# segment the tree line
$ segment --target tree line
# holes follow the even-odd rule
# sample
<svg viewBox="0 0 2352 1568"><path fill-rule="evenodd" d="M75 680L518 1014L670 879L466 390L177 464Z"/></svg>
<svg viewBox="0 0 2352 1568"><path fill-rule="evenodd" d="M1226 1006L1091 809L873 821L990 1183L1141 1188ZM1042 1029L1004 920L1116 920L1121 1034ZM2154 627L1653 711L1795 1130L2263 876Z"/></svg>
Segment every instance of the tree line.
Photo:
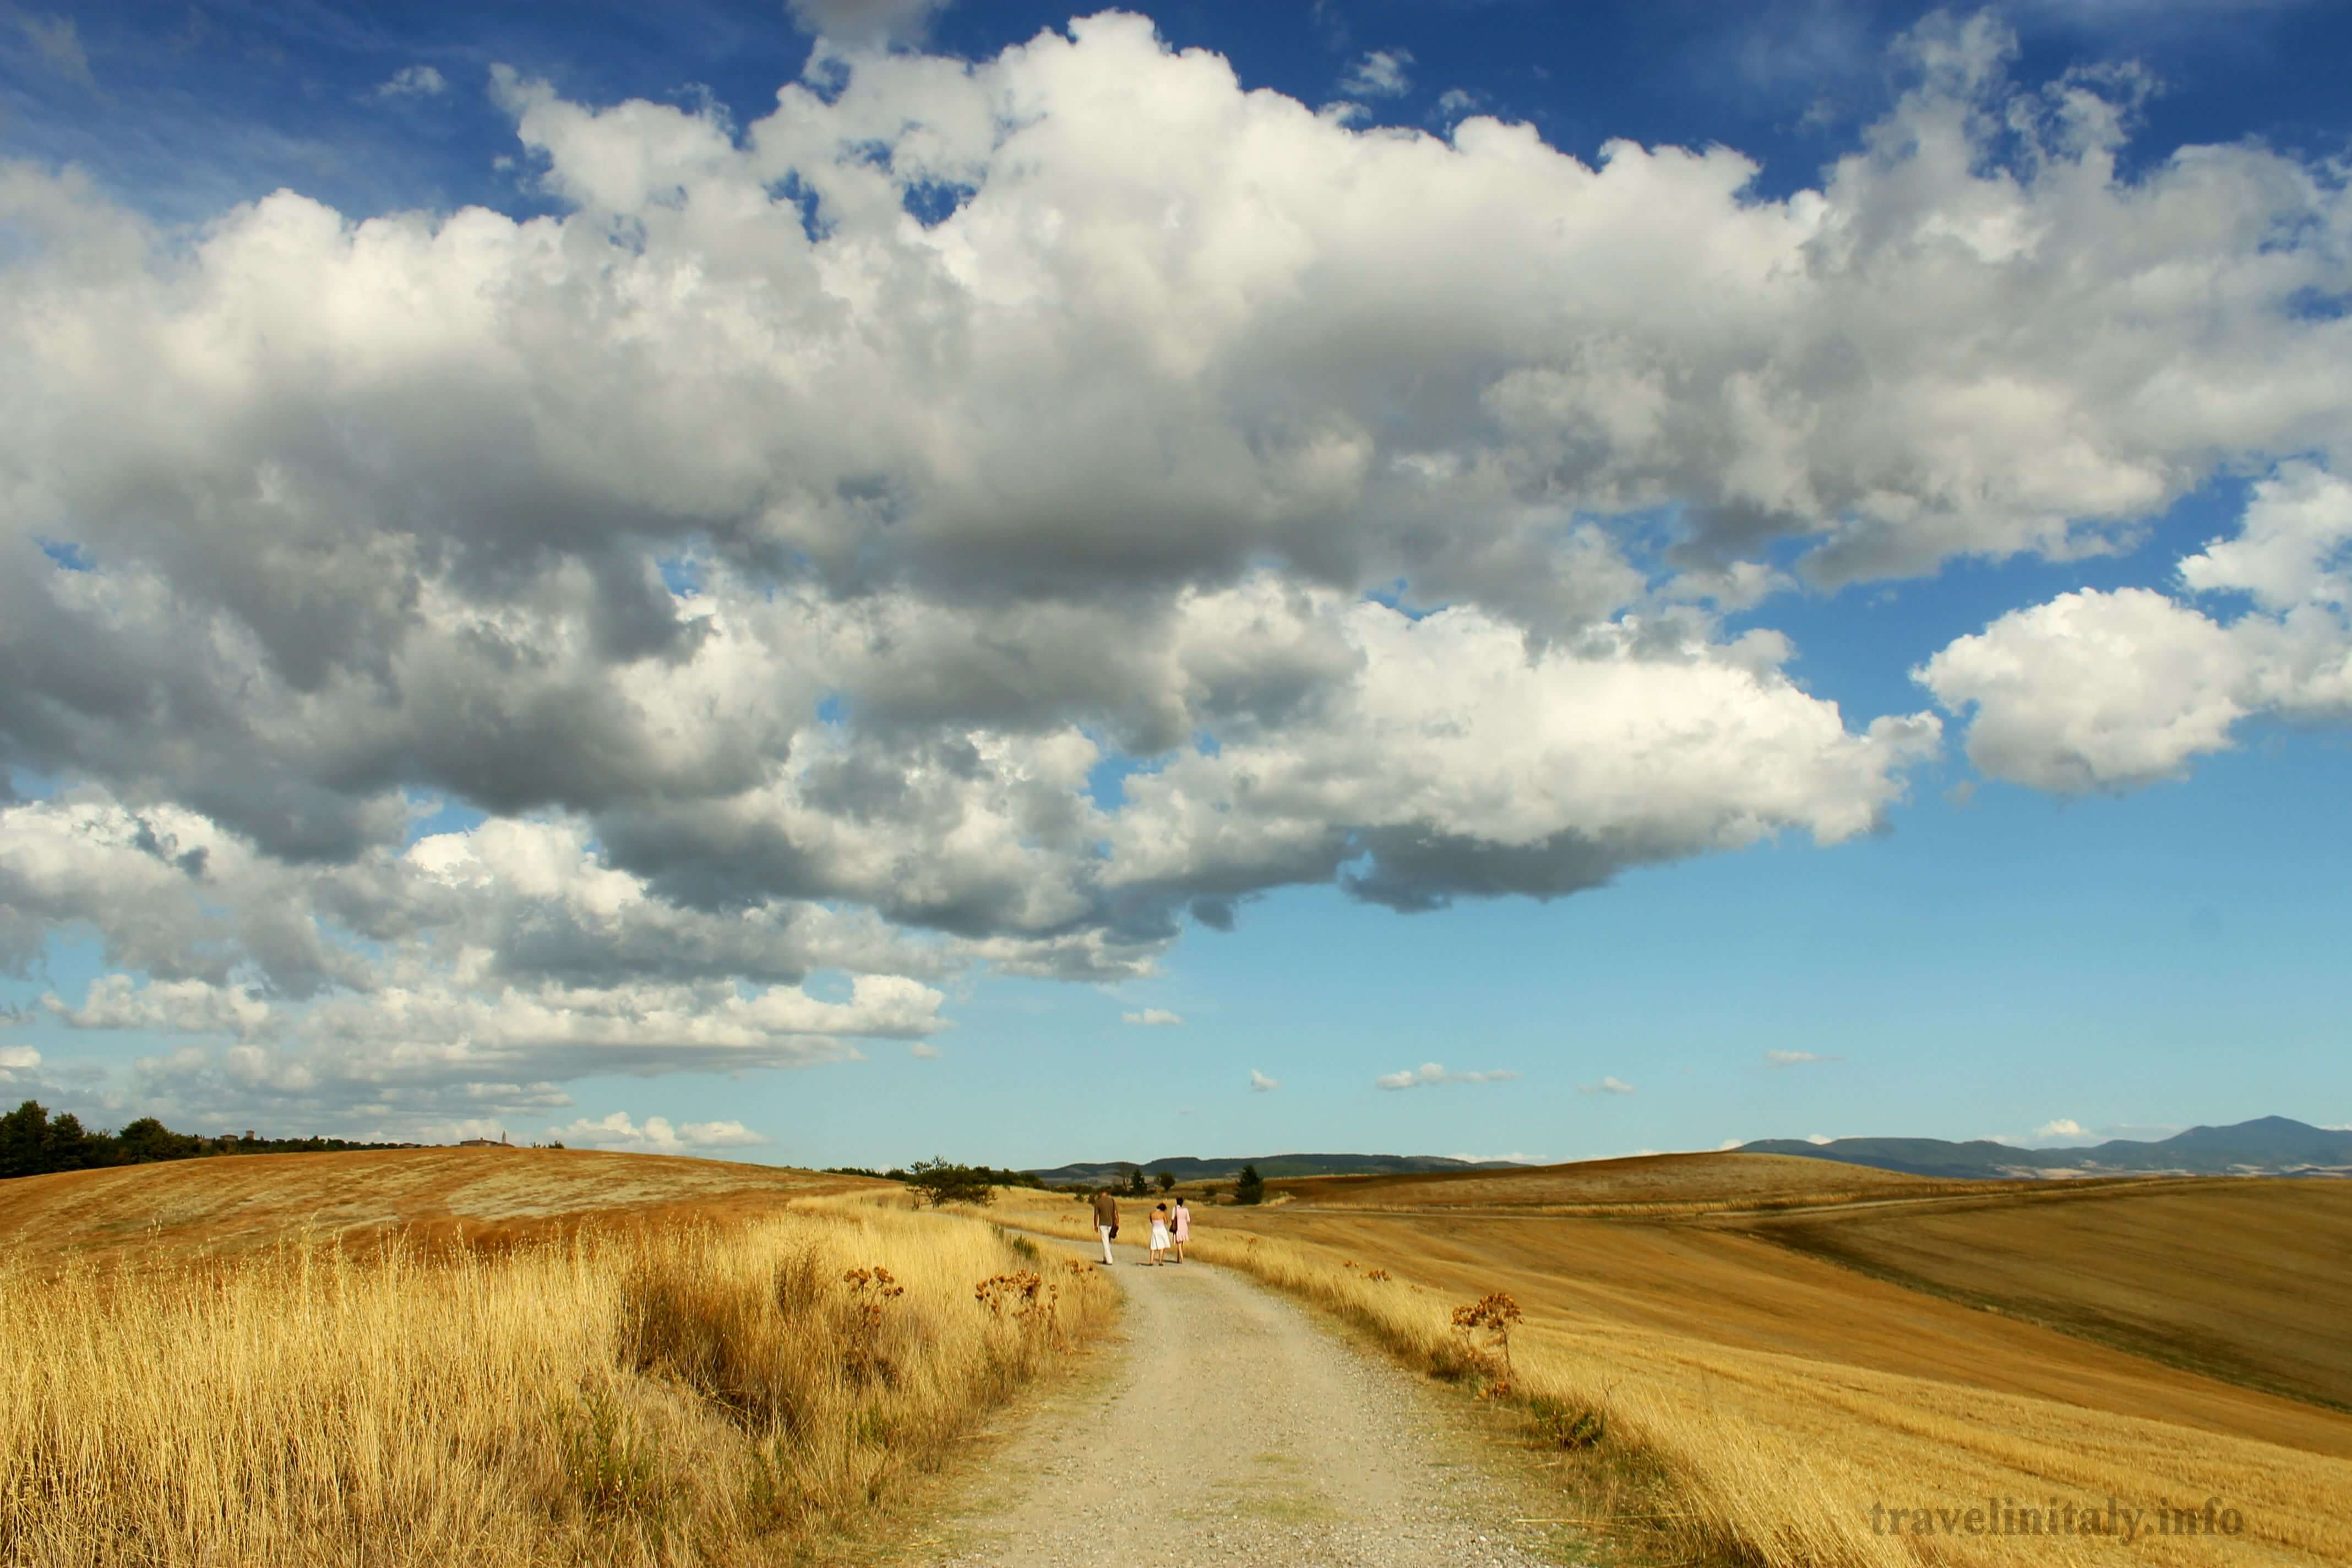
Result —
<svg viewBox="0 0 2352 1568"><path fill-rule="evenodd" d="M861 1167L829 1167L828 1173L892 1180L908 1184L929 1205L961 1202L984 1205L992 1202L994 1186L1023 1187L1053 1190L1036 1173L956 1163L937 1158L915 1163L911 1167L883 1171ZM1164 1195L1179 1184L1173 1173L1164 1171L1151 1178L1138 1165L1130 1168L1122 1190L1130 1196L1149 1196L1155 1189ZM1245 1205L1262 1203L1266 1184L1254 1164L1244 1165L1234 1184L1234 1201Z"/></svg>
<svg viewBox="0 0 2352 1568"><path fill-rule="evenodd" d="M14 1110L0 1116L0 1179L52 1173L228 1154L333 1151L415 1146L361 1142L331 1138L266 1139L252 1135L212 1137L173 1131L152 1116L138 1118L114 1131L87 1129L72 1112L52 1116L37 1100L27 1100Z"/></svg>

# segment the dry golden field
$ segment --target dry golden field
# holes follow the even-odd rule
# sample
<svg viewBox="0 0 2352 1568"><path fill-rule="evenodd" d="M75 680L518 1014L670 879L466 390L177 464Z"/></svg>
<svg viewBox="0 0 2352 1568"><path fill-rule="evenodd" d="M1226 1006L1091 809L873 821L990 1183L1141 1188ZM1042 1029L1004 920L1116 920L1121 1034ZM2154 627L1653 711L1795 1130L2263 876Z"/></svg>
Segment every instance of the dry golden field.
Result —
<svg viewBox="0 0 2352 1568"><path fill-rule="evenodd" d="M418 1149L231 1156L18 1178L0 1186L0 1250L45 1264L70 1258L182 1260L192 1252L227 1254L274 1244L300 1230L352 1240L395 1229L413 1240L446 1237L476 1244L548 1236L583 1219L688 1212L706 1217L772 1212L789 1200L860 1190L898 1191L876 1183L728 1162L582 1151L506 1149Z"/></svg>
<svg viewBox="0 0 2352 1568"><path fill-rule="evenodd" d="M15 1241L0 1279L0 1328L12 1376L0 1382L0 1562L16 1564L755 1563L794 1562L939 1458L1030 1374L1102 1332L1116 1309L1109 1287L969 1217L908 1212L897 1190L822 1195L826 1181L649 1157L419 1151L388 1161L390 1182L352 1181L375 1155L253 1156L14 1183L0 1191ZM344 1247L320 1225L261 1246L265 1211L303 1219L322 1209L362 1246ZM74 1216L115 1232L105 1258L71 1250ZM434 1222L418 1237L386 1228L411 1204ZM618 1201L621 1223L590 1222L590 1204ZM166 1217L134 1243L145 1214Z"/></svg>
<svg viewBox="0 0 2352 1568"><path fill-rule="evenodd" d="M1423 1174L1296 1178L1268 1184L1275 1197L1319 1208L1424 1213L1435 1210L1617 1215L1675 1215L1807 1206L1972 1190L1978 1185L1780 1155L1727 1152L1633 1157L1507 1172L1479 1171Z"/></svg>
<svg viewBox="0 0 2352 1568"><path fill-rule="evenodd" d="M1664 1477L1673 1502L1637 1490L1617 1527L1654 1550L1768 1564L2352 1563L2352 1417L1834 1263L1752 1233L1774 1225L1870 1226L1872 1236L1902 1238L1918 1223L1994 1225L1975 1246L2004 1256L1995 1283L2030 1281L2078 1305L2141 1291L2143 1324L2198 1321L2214 1342L2257 1346L2292 1319L2302 1355L2339 1370L2351 1350L2321 1329L2352 1296L2352 1248L2281 1249L2296 1216L2326 1236L2343 1199L2313 1183L2155 1183L2074 1189L1927 1182L1783 1157L1696 1155L1516 1173L1286 1183L1265 1208L1196 1207L1197 1257L1246 1268L1356 1321L1410 1361L1460 1374L1485 1341L1452 1328L1454 1310L1503 1291L1525 1315L1509 1340L1509 1365L1476 1372L1558 1426L1590 1410L1610 1436L1553 1460L1585 1499L1622 1464ZM2135 1539L2090 1532L2002 1533L1982 1510L2143 1510ZM2055 1280L2106 1279L2080 1261L2102 1237L2117 1255L2154 1258L2191 1221L2207 1225L2194 1266L2061 1289ZM1075 1203L1021 1197L1022 1213L1069 1235L1083 1229ZM2158 1504L2199 1510L2199 1533L2155 1530ZM2221 1223L2246 1204L2281 1205L2263 1225ZM1933 1233L1903 1256L1966 1257ZM2238 1533L2203 1534L2206 1500ZM2266 1294L2294 1297L2301 1306L2248 1310Z"/></svg>
<svg viewBox="0 0 2352 1568"><path fill-rule="evenodd" d="M2164 1184L2164 1190L2074 1191L2063 1184L1976 1201L1763 1218L1746 1227L1751 1234L1873 1275L2053 1327L2234 1383L2352 1409L2352 1182L2216 1179Z"/></svg>

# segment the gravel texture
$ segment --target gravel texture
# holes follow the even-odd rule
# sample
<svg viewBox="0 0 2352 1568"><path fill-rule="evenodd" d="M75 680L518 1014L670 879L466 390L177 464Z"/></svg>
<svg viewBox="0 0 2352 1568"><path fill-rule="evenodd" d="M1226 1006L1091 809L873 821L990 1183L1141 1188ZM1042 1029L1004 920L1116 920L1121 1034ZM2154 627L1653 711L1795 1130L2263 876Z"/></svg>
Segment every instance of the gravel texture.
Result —
<svg viewBox="0 0 2352 1568"><path fill-rule="evenodd" d="M1087 1387L1055 1395L1033 1412L936 1531L927 1562L960 1568L1528 1568L1550 1562L1533 1531L1509 1522L1516 1510L1509 1489L1486 1476L1469 1439L1434 1405L1440 1396L1399 1369L1356 1350L1296 1304L1235 1273L1198 1263L1149 1268L1126 1247L1114 1275L1129 1298L1116 1368Z"/></svg>

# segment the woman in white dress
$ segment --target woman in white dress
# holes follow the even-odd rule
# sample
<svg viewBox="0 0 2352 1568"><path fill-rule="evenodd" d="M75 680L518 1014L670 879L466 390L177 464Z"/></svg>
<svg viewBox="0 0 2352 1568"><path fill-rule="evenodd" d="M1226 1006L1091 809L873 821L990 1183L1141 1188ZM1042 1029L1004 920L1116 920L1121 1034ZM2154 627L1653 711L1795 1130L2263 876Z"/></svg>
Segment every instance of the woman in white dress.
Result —
<svg viewBox="0 0 2352 1568"><path fill-rule="evenodd" d="M1167 1205L1163 1203L1156 1206L1150 1216L1150 1248L1151 1264L1157 1266L1164 1263L1170 1239Z"/></svg>

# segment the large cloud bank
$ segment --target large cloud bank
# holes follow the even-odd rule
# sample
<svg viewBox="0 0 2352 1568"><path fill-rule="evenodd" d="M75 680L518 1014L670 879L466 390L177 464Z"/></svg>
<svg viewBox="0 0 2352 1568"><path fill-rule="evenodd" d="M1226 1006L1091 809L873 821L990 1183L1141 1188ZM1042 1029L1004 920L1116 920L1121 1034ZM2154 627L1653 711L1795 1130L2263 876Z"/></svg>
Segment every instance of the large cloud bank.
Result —
<svg viewBox="0 0 2352 1568"><path fill-rule="evenodd" d="M1942 736L1932 711L1853 720L1785 678L1786 642L1718 622L1786 585L1932 572L1953 556L2105 552L2217 467L2285 459L2245 531L2185 567L2187 591L2242 588L2255 607L2225 625L2164 595L2081 595L2009 618L1922 670L1987 770L2068 790L2162 776L2250 712L2341 713L2344 602L2334 560L2348 323L2310 307L2344 291L2352 214L2339 181L2258 146L2197 147L2120 178L2130 78L2011 88L1997 26L1934 23L1905 45L1916 86L1815 190L1759 200L1740 154L1614 145L1591 167L1484 117L1438 135L1349 128L1108 14L977 63L831 44L753 124L643 102L581 105L511 71L494 84L562 216L339 213L283 192L184 236L155 233L63 172L0 173L0 753L24 791L0 826L0 952L21 968L58 931L96 932L112 973L50 1010L77 1027L184 1032L190 1048L147 1068L199 1104L279 1100L393 1119L553 1105L583 1073L791 1065L940 1030L947 980L975 966L1086 979L1141 973L1190 919L1223 927L1261 889L1331 880L1396 909L1594 888L1619 871L1800 831L1826 845L1872 830ZM2081 706L2082 667L2120 674L2158 646L2200 673ZM417 815L446 799L489 819L409 842Z"/></svg>

